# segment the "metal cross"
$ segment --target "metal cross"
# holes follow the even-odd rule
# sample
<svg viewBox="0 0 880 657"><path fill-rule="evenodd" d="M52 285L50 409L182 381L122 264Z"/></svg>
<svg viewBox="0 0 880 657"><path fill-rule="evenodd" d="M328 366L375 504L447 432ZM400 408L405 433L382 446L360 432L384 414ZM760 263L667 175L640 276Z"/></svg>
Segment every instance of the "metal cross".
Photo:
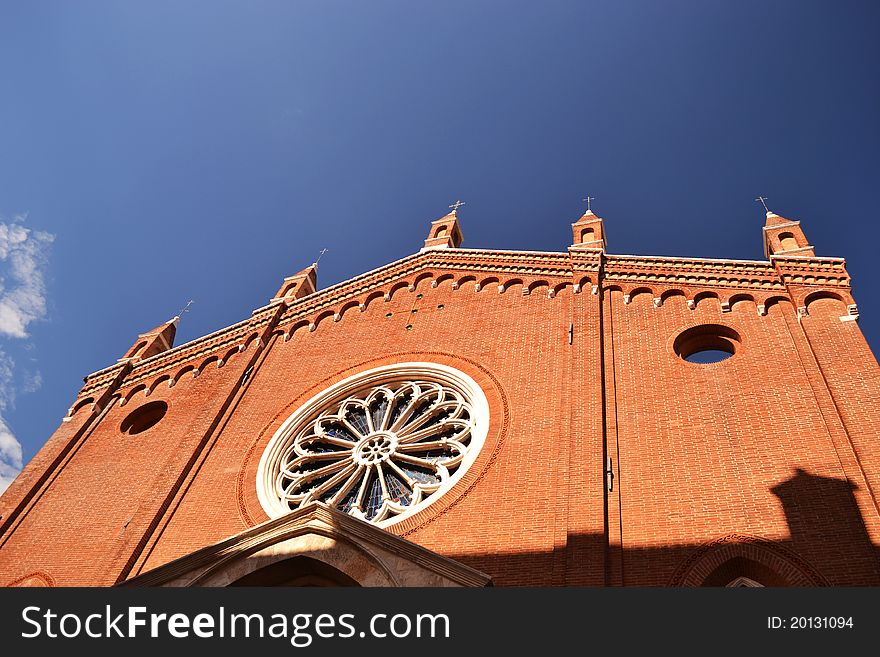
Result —
<svg viewBox="0 0 880 657"><path fill-rule="evenodd" d="M584 201L587 203L587 212L591 212L591 202L592 200L596 200L596 197L587 196L587 197L581 200Z"/></svg>
<svg viewBox="0 0 880 657"><path fill-rule="evenodd" d="M321 258L328 250L327 248L323 248L320 252L318 259L314 262L315 266L317 266Z"/></svg>
<svg viewBox="0 0 880 657"><path fill-rule="evenodd" d="M755 199L756 202L761 202L765 210L765 212L770 212L766 204L767 197L760 196Z"/></svg>
<svg viewBox="0 0 880 657"><path fill-rule="evenodd" d="M454 212L462 206L466 204L466 203L459 200L456 201L456 202L451 205L448 206L450 209L451 207Z"/></svg>
<svg viewBox="0 0 880 657"><path fill-rule="evenodd" d="M187 312L190 306L193 302L193 300L189 300L186 304L179 312L177 316L181 318L183 314Z"/></svg>

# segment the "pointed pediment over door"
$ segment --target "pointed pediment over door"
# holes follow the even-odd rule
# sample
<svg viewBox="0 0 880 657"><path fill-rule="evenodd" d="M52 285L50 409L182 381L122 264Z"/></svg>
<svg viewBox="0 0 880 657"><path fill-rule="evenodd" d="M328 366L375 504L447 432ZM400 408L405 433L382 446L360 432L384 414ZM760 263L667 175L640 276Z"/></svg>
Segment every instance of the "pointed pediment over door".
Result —
<svg viewBox="0 0 880 657"><path fill-rule="evenodd" d="M313 503L301 509L254 527L214 544L122 582L119 586L201 586L272 585L400 587L491 586L491 578L485 574L321 503Z"/></svg>

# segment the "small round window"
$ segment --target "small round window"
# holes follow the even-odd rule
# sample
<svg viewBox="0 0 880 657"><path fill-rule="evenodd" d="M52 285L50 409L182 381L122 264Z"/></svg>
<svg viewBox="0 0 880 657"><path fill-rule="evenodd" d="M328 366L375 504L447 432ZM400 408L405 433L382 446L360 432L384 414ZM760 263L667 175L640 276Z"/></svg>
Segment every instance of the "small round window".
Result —
<svg viewBox="0 0 880 657"><path fill-rule="evenodd" d="M129 413L123 421L120 427L122 433L130 435L136 435L153 427L164 417L168 409L168 404L163 401L154 401L143 405Z"/></svg>
<svg viewBox="0 0 880 657"><path fill-rule="evenodd" d="M677 336L673 344L673 349L677 356L688 362L698 364L710 364L720 362L729 358L736 353L741 341L739 334L729 327L715 324L707 324L688 329Z"/></svg>

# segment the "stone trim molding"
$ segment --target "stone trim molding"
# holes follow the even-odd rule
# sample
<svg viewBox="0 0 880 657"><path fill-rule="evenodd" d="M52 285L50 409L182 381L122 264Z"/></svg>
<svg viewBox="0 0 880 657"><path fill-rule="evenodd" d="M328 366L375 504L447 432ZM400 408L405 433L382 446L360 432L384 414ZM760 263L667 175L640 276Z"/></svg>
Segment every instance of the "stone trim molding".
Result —
<svg viewBox="0 0 880 657"><path fill-rule="evenodd" d="M355 544L365 550L370 546L390 552L462 586L491 586L491 578L480 571L440 555L378 527L316 502L288 514L253 527L224 540L119 583L117 586L161 586L183 577L185 585L204 585L211 577L231 564L268 547L305 534L316 534ZM383 567L392 584L398 579Z"/></svg>

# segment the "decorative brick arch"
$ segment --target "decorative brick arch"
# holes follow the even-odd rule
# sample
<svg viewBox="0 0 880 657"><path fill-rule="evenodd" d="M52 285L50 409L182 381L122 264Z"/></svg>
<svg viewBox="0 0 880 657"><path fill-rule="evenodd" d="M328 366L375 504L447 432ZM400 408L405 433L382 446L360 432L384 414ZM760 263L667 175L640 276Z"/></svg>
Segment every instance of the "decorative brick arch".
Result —
<svg viewBox="0 0 880 657"><path fill-rule="evenodd" d="M809 308L810 304L817 300L826 299L832 299L837 301L844 305L852 304L853 302L852 297L834 290L819 290L817 291L812 291L807 294L805 294L801 302L802 306Z"/></svg>
<svg viewBox="0 0 880 657"><path fill-rule="evenodd" d="M56 586L55 580L47 573L43 571L36 571L10 582L7 586L10 587L52 587Z"/></svg>
<svg viewBox="0 0 880 657"><path fill-rule="evenodd" d="M709 542L698 548L680 565L668 585L689 587L718 585L717 581L729 577L728 582L741 575L770 586L812 587L817 586L830 586L830 582L813 567L793 551L777 543L759 537L734 533ZM748 572L741 572L744 567Z"/></svg>

